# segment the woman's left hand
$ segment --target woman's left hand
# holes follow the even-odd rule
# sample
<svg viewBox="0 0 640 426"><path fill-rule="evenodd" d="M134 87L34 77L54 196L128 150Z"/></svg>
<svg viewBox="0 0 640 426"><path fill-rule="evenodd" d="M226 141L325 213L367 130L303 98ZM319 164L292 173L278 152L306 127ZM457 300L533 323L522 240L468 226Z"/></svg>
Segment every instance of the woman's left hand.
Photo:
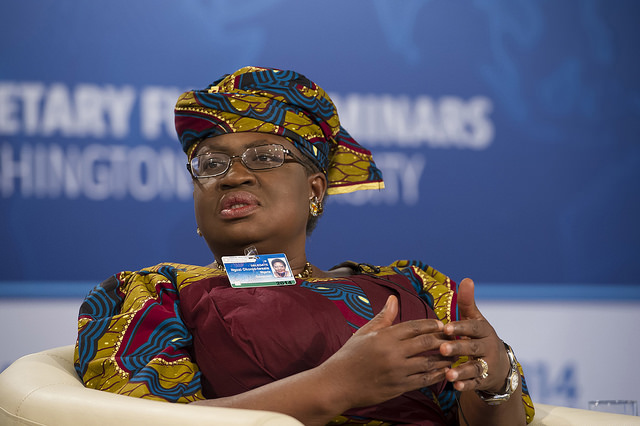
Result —
<svg viewBox="0 0 640 426"><path fill-rule="evenodd" d="M460 356L468 356L469 360L446 372L446 379L454 383L455 389L460 391L483 390L498 393L503 390L510 366L504 345L493 328L480 312L475 304L474 291L474 282L467 278L460 283L458 293L458 308L460 320L448 323L444 327L444 334L450 336L459 338L441 344L440 351L442 355L455 357ZM479 358L483 359L488 367L486 378L482 379L483 365Z"/></svg>

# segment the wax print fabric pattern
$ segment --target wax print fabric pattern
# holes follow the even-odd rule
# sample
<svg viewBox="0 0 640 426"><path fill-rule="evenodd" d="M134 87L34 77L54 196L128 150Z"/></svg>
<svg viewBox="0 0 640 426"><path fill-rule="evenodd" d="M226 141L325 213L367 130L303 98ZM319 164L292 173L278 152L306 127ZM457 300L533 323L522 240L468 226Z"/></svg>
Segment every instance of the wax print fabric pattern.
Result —
<svg viewBox="0 0 640 426"><path fill-rule="evenodd" d="M105 281L88 295L80 310L75 366L79 376L88 387L131 396L171 402L188 402L237 394L319 365L343 345L350 336L381 310L389 294L397 295L400 304L399 321L421 318L438 318L446 323L457 319L456 284L434 269L419 262L398 261L387 267L357 266L362 273L345 278L297 279L295 286L243 289L231 289L225 272L205 267L165 263L136 272L122 272ZM442 382L404 395L376 406L353 409L334 419L333 424L379 424L410 423L428 425L451 425L457 416L456 393L450 383ZM523 400L529 422L533 417L533 407L523 378Z"/></svg>
<svg viewBox="0 0 640 426"><path fill-rule="evenodd" d="M367 189L384 189L381 171L376 166L370 151L359 145L341 125L335 105L325 91L303 75L293 71L255 67L245 67L216 81L204 90L189 91L180 96L175 107L175 124L183 149L191 160L198 142L204 139L228 133L243 132L255 132L268 133L286 137L328 177L328 194L344 193Z"/></svg>

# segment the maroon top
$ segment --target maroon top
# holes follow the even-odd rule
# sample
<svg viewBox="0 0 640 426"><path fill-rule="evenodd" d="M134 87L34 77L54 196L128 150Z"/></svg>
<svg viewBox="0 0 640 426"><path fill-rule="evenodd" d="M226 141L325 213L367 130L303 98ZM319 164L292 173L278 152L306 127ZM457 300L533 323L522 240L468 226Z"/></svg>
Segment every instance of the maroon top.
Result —
<svg viewBox="0 0 640 426"><path fill-rule="evenodd" d="M409 279L401 274L383 276L355 275L346 278L298 280L295 286L232 289L226 276L207 278L186 287L180 293L180 309L184 322L193 336L193 356L203 375L202 386L205 397L212 398L231 396L318 366L340 348L354 332L382 309L389 295L397 295L399 302L399 315L395 322L437 317L427 301L420 297ZM344 415L394 422L425 425L446 425L445 414L436 399L445 388L446 381L418 391L413 391L376 406L353 409ZM454 414L449 400L448 417Z"/></svg>

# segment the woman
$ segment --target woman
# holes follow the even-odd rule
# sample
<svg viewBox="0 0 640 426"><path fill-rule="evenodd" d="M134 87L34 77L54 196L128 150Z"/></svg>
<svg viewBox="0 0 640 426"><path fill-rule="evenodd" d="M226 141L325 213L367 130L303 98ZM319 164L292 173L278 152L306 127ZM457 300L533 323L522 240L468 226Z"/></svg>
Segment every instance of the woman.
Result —
<svg viewBox="0 0 640 426"><path fill-rule="evenodd" d="M193 179L195 212L199 233L206 241L216 261L205 267L166 263L134 272L121 272L92 290L80 310L76 368L86 386L132 396L209 405L278 411L294 416L306 424L365 424L375 422L432 425L465 424L517 425L533 419L533 408L512 350L502 342L475 306L472 280L464 279L459 286L434 269L419 262L399 261L385 268L348 262L324 272L306 258L305 241L321 212L325 194L383 188L381 175L367 150L360 147L341 126L335 107L325 92L304 76L291 71L246 67L213 83L206 90L183 93L176 105L176 126ZM291 286L261 286L245 280L246 288L231 287L230 280L237 270L259 271L253 262L266 254L287 259L296 278ZM248 262L236 267L239 258Z"/></svg>

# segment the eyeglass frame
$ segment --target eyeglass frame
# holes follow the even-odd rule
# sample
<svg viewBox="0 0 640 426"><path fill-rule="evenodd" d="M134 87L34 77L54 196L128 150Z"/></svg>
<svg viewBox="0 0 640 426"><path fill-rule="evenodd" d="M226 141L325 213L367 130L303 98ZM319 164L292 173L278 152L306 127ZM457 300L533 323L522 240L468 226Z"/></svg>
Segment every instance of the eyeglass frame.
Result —
<svg viewBox="0 0 640 426"><path fill-rule="evenodd" d="M269 143L246 148L241 154L231 156L223 152L216 152L197 155L192 158L186 165L187 169L193 178L200 179L224 176L231 168L234 159L239 158L244 167L252 171L263 171L276 169L287 163L295 162L307 167L303 160L294 155L292 151L277 143ZM258 148L265 146L277 146L281 148L283 153L292 157L292 159L283 158L282 163L277 166L259 169L255 169L246 164L243 157L249 150ZM210 154L220 154L228 156L226 168L221 172L215 175L199 176L194 174L192 164L191 164L196 158Z"/></svg>

